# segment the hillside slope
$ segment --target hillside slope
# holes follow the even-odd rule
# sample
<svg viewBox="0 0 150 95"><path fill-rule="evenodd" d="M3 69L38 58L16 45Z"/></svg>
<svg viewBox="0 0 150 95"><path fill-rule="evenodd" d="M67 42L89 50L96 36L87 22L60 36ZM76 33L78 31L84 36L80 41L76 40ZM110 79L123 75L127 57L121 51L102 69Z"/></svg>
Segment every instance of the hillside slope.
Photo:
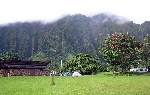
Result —
<svg viewBox="0 0 150 95"><path fill-rule="evenodd" d="M146 22L140 25L139 24L135 24L131 21L129 21L123 18L113 15L110 16L105 14L99 14L95 16L91 17L85 17L87 16L80 14L76 14L78 15L73 15L71 16L69 15L55 22L51 23L43 24L40 22L36 22L28 23L30 22L18 23L14 23L3 26L0 26L0 52L15 52L19 54L23 59L27 59L32 56L38 52L42 51L43 52L49 57L53 57L59 55L64 58L69 54L86 53L96 56L100 57L100 54L98 50L105 38L106 38L107 34L111 34L117 32L127 32L132 35L137 37L136 38L139 40L143 40L143 39L146 34L150 34L150 22Z"/></svg>

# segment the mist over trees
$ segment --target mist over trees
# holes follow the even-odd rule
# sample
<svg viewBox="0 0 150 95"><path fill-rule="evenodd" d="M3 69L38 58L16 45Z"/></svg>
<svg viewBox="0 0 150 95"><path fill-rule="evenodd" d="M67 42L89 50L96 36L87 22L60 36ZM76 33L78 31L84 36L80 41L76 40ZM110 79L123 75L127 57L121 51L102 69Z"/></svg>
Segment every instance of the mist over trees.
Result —
<svg viewBox="0 0 150 95"><path fill-rule="evenodd" d="M29 60L34 57L34 56L40 52L44 54L45 57L51 57L55 58L53 57L59 55L61 56L57 59L63 59L65 60L67 58L68 54L73 54L83 53L98 57L99 57L102 61L103 57L101 53L100 55L99 48L103 43L107 36L107 34L120 33L124 33L128 32L130 35L135 36L138 41L144 41L145 36L148 34L150 35L150 22L146 21L146 22L140 25L141 24L136 24L131 21L125 20L123 18L121 19L116 16L110 16L105 14L101 14L91 17L85 17L87 16L80 14L76 14L78 15L73 15L71 16L69 15L59 20L52 23L49 23L43 24L40 22L30 22L32 23L27 22L19 23L21 22L16 23L12 23L7 25L1 25L0 28L0 51L1 53L5 52L9 52L16 53L24 60Z"/></svg>

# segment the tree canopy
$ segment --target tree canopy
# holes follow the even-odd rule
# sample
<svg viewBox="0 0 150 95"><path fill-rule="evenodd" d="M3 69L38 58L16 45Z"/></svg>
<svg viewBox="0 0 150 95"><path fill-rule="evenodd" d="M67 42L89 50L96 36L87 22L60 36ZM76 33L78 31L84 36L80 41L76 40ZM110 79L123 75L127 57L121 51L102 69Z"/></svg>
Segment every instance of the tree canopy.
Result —
<svg viewBox="0 0 150 95"><path fill-rule="evenodd" d="M148 33L144 39L143 45L141 51L141 59L142 59L144 64L146 67L150 65L149 60L150 62L150 35L149 37Z"/></svg>
<svg viewBox="0 0 150 95"><path fill-rule="evenodd" d="M5 60L19 60L20 58L20 56L16 53L7 52L5 53L0 53L0 63L1 63Z"/></svg>
<svg viewBox="0 0 150 95"><path fill-rule="evenodd" d="M63 66L62 71L66 72L69 71L71 72L76 71L80 71L82 75L83 74L91 74L96 73L102 70L102 66L101 65L100 60L95 57L91 56L87 54L79 53L81 54L77 54L73 59L67 61Z"/></svg>
<svg viewBox="0 0 150 95"><path fill-rule="evenodd" d="M41 52L39 52L37 53L32 56L31 57L30 59L34 61L43 61L48 59L45 53Z"/></svg>
<svg viewBox="0 0 150 95"><path fill-rule="evenodd" d="M116 34L108 35L108 36L104 42L101 48L100 47L100 51L103 55L106 62L114 68L116 67L121 68L121 72L123 73L129 69L131 65L132 65L136 62L134 61L139 59L138 58L139 49L141 46L140 42L136 41L135 37L133 36L131 36L127 33L114 33Z"/></svg>

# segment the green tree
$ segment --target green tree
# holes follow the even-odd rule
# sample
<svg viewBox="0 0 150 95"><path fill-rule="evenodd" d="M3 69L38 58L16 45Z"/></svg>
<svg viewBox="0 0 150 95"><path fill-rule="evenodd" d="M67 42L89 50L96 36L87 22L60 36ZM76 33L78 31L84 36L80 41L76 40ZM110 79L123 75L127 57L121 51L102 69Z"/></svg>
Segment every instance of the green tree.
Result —
<svg viewBox="0 0 150 95"><path fill-rule="evenodd" d="M147 34L144 40L143 45L141 51L141 57L144 62L142 62L146 64L144 64L146 67L150 65L149 60L150 62L150 36Z"/></svg>
<svg viewBox="0 0 150 95"><path fill-rule="evenodd" d="M47 58L46 54L42 52L39 52L37 53L31 57L31 60L36 61L42 61L47 60Z"/></svg>
<svg viewBox="0 0 150 95"><path fill-rule="evenodd" d="M118 68L118 67L121 68L121 73L125 73L130 67L134 62L135 64L135 60L138 60L138 56L137 56L139 51L140 45L140 43L136 41L135 37L133 36L131 36L127 33L116 33L111 35L108 35L108 36L104 42L101 48L100 47L100 51L103 55L105 60L109 65L113 67L113 69Z"/></svg>
<svg viewBox="0 0 150 95"><path fill-rule="evenodd" d="M66 61L72 60L75 56L74 55L69 53L66 59Z"/></svg>
<svg viewBox="0 0 150 95"><path fill-rule="evenodd" d="M1 63L5 60L19 60L20 58L18 54L17 53L13 53L8 52L4 53L0 53L0 63Z"/></svg>
<svg viewBox="0 0 150 95"><path fill-rule="evenodd" d="M79 53L81 54L77 54L73 59L66 62L63 66L62 71L67 72L65 71L70 71L70 72L78 70L82 73L80 74L91 74L96 73L102 70L101 67L102 67L99 59L95 57L91 56L87 54Z"/></svg>

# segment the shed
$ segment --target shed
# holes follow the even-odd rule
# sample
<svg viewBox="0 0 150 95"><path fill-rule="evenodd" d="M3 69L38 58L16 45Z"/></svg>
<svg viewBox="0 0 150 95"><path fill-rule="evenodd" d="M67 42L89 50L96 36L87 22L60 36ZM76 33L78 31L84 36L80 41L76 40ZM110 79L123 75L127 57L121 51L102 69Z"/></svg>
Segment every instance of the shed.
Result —
<svg viewBox="0 0 150 95"><path fill-rule="evenodd" d="M47 61L31 61L15 60L4 60L3 63L0 64L0 71L3 76L49 76L50 73L49 70L45 70L48 68L48 64L51 62Z"/></svg>

